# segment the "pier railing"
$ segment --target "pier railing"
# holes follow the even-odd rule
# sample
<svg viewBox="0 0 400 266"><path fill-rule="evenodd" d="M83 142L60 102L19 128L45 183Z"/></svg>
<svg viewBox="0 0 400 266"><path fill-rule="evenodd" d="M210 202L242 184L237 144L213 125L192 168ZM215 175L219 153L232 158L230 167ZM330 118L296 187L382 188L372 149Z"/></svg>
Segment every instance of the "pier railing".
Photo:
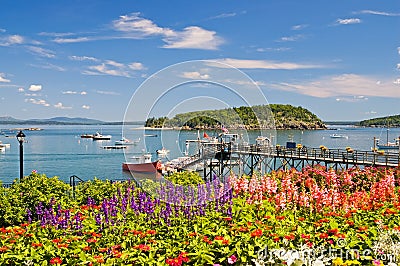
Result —
<svg viewBox="0 0 400 266"><path fill-rule="evenodd" d="M256 154L274 157L284 157L288 158L310 160L332 162L332 163L345 162L356 165L375 166L387 166L391 167L400 166L400 154L395 152L369 151L363 151L348 149L341 149L315 148L304 147L294 148L287 148L279 146L274 147L257 145L239 145L235 146L232 146L232 152L235 153Z"/></svg>

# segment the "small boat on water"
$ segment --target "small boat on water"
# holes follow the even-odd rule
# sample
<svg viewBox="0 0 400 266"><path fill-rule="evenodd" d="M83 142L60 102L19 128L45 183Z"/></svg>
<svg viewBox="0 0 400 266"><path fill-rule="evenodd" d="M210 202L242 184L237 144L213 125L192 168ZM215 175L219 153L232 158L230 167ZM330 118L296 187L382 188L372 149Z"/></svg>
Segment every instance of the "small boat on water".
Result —
<svg viewBox="0 0 400 266"><path fill-rule="evenodd" d="M95 136L92 134L83 134L79 137L84 138L92 138Z"/></svg>
<svg viewBox="0 0 400 266"><path fill-rule="evenodd" d="M141 172L146 172L151 173L160 172L162 169L162 165L160 161L159 160L155 161L152 161L152 155L147 153L137 157L132 157L133 161L134 162L125 162L122 164L122 168L124 171Z"/></svg>
<svg viewBox="0 0 400 266"><path fill-rule="evenodd" d="M399 150L399 147L400 137L397 139L395 139L395 142L390 142L389 139L389 127L387 127L386 134L386 143L382 143L378 142L380 141L379 139L375 139L376 143L376 147L381 150Z"/></svg>
<svg viewBox="0 0 400 266"><path fill-rule="evenodd" d="M112 136L110 135L103 135L98 132L95 132L97 133L93 135L92 139L95 140L110 140Z"/></svg>
<svg viewBox="0 0 400 266"><path fill-rule="evenodd" d="M344 138L348 139L348 136L339 134L331 134L330 137L333 138Z"/></svg>
<svg viewBox="0 0 400 266"><path fill-rule="evenodd" d="M140 142L140 138L136 140L134 140L132 141L124 137L123 136L120 140L116 141L115 140L115 145L135 145Z"/></svg>
<svg viewBox="0 0 400 266"><path fill-rule="evenodd" d="M168 150L163 147L162 149L158 150L156 150L157 154L161 156L165 156L171 151L169 150Z"/></svg>

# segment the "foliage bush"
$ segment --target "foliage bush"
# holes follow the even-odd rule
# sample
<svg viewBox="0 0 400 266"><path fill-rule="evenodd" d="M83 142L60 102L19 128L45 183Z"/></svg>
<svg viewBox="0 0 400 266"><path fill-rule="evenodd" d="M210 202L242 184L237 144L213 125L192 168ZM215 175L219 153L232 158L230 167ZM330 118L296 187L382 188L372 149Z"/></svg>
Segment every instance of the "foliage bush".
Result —
<svg viewBox="0 0 400 266"><path fill-rule="evenodd" d="M25 177L21 182L14 183L10 188L3 189L0 198L0 212L1 216L0 221L0 225L3 226L21 223L26 219L27 209L34 210L35 206L40 202L50 203L51 199L57 199L57 202L63 206L67 206L71 203L70 190L70 186L62 181L61 181L56 177L49 178L43 174L39 174L34 171L30 175Z"/></svg>
<svg viewBox="0 0 400 266"><path fill-rule="evenodd" d="M166 177L165 178L170 181L174 184L181 185L193 185L204 184L204 180L202 178L199 173L195 172L176 172Z"/></svg>

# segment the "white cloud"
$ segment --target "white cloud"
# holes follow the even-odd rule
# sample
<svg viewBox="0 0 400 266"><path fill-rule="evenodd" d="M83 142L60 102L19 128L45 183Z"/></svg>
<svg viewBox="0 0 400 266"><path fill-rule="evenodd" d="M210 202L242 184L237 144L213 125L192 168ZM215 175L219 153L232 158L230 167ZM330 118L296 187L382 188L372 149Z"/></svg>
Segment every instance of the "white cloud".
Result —
<svg viewBox="0 0 400 266"><path fill-rule="evenodd" d="M24 88L20 87L19 89L18 87L18 92L24 92L25 91Z"/></svg>
<svg viewBox="0 0 400 266"><path fill-rule="evenodd" d="M92 61L96 62L100 61L100 60L94 57L84 56L69 56L70 61L71 60L78 61Z"/></svg>
<svg viewBox="0 0 400 266"><path fill-rule="evenodd" d="M125 64L121 63L111 60L107 60L105 61L99 65L89 66L88 68L89 70L84 71L81 73L88 75L108 75L115 76L130 77L137 71L146 69L143 65L142 63L136 62L129 63L125 65Z"/></svg>
<svg viewBox="0 0 400 266"><path fill-rule="evenodd" d="M129 38L143 38L153 36L161 36L166 44L162 48L189 49L194 49L215 50L223 43L223 39L217 36L215 31L209 31L197 26L190 26L183 29L183 31L178 31L168 28L160 27L152 21L141 17L139 13L131 13L133 14L121 16L118 20L114 20L112 24L114 29L125 33Z"/></svg>
<svg viewBox="0 0 400 266"><path fill-rule="evenodd" d="M370 97L385 97L400 98L400 85L390 80L378 79L371 77L352 74L343 74L341 75L324 77L319 79L306 82L273 84L269 86L274 88L320 98L344 96L349 96L354 97L354 95L362 95L363 99Z"/></svg>
<svg viewBox="0 0 400 266"><path fill-rule="evenodd" d="M297 34L299 35L289 36L287 36L283 37L278 40L280 42L292 42L300 40L305 38L305 36L301 34Z"/></svg>
<svg viewBox="0 0 400 266"><path fill-rule="evenodd" d="M397 47L398 54L400 55L400 47Z"/></svg>
<svg viewBox="0 0 400 266"><path fill-rule="evenodd" d="M73 43L84 42L90 41L94 40L88 37L77 37L75 38L56 38L52 41L58 43Z"/></svg>
<svg viewBox="0 0 400 266"><path fill-rule="evenodd" d="M32 84L32 86L31 84L28 90L31 91L38 91L42 90L42 85L36 85Z"/></svg>
<svg viewBox="0 0 400 266"><path fill-rule="evenodd" d="M84 91L80 92L68 90L69 91L62 91L62 94L71 95L75 95L79 94L82 95L86 95L86 92Z"/></svg>
<svg viewBox="0 0 400 266"><path fill-rule="evenodd" d="M33 104L42 105L46 107L48 107L51 105L46 102L46 101L42 99L37 99L31 98L29 99L25 99L25 102L29 102Z"/></svg>
<svg viewBox="0 0 400 266"><path fill-rule="evenodd" d="M90 106L86 105L82 105L83 110L84 109L88 109L86 110L90 109Z"/></svg>
<svg viewBox="0 0 400 266"><path fill-rule="evenodd" d="M4 33L5 31L6 33L6 30L2 28L0 28L0 32Z"/></svg>
<svg viewBox="0 0 400 266"><path fill-rule="evenodd" d="M166 48L189 49L194 49L215 50L219 48L217 47L224 42L223 39L217 36L215 31L209 31L199 27L195 26L187 27L181 32L177 32L172 36L168 36L163 39L167 44L162 47Z"/></svg>
<svg viewBox="0 0 400 266"><path fill-rule="evenodd" d="M61 102L59 102L53 106L58 109L72 109L72 107L68 107L64 106Z"/></svg>
<svg viewBox="0 0 400 266"><path fill-rule="evenodd" d="M41 32L37 35L44 36L58 37L71 36L75 34L70 32L69 33L65 33L49 32Z"/></svg>
<svg viewBox="0 0 400 266"><path fill-rule="evenodd" d="M282 69L289 70L300 69L323 68L324 66L308 64L304 64L288 62L281 62L261 60L244 60L240 59L224 58L226 59L221 59L213 60L234 67L242 69ZM213 66L220 67L225 67L220 64L213 64Z"/></svg>
<svg viewBox="0 0 400 266"><path fill-rule="evenodd" d="M223 13L219 15L214 16L209 18L209 20L216 19L220 19L224 18L233 17L237 15L237 13L233 12L231 13Z"/></svg>
<svg viewBox="0 0 400 266"><path fill-rule="evenodd" d="M300 24L298 25L291 26L293 27L290 29L295 30L301 30L309 26L306 24Z"/></svg>
<svg viewBox="0 0 400 266"><path fill-rule="evenodd" d="M154 35L168 36L174 34L174 31L168 28L163 28L158 26L151 20L140 17L140 13L132 13L129 15L120 16L119 20L114 20L112 24L115 30L137 34L137 37L142 37Z"/></svg>
<svg viewBox="0 0 400 266"><path fill-rule="evenodd" d="M397 69L400 70L400 63L397 64Z"/></svg>
<svg viewBox="0 0 400 266"><path fill-rule="evenodd" d="M79 92L73 91L63 91L62 94L76 94Z"/></svg>
<svg viewBox="0 0 400 266"><path fill-rule="evenodd" d="M134 62L129 64L128 63L128 67L133 70L143 70L147 69L143 66L143 64L138 62Z"/></svg>
<svg viewBox="0 0 400 266"><path fill-rule="evenodd" d="M50 50L35 46L27 46L27 48L29 51L42 57L53 58L55 57L55 52Z"/></svg>
<svg viewBox="0 0 400 266"><path fill-rule="evenodd" d="M5 82L6 83L10 82L10 80L5 78L5 74L4 73L0 73L0 82Z"/></svg>
<svg viewBox="0 0 400 266"><path fill-rule="evenodd" d="M208 79L211 77L207 74L201 74L200 72L194 71L192 72L184 72L182 73L182 77L190 79Z"/></svg>
<svg viewBox="0 0 400 266"><path fill-rule="evenodd" d="M354 12L356 14L370 14L374 15L391 16L400 16L400 13L392 13L379 11L367 10L360 10L362 11Z"/></svg>
<svg viewBox="0 0 400 266"><path fill-rule="evenodd" d="M362 22L361 19L357 18L351 18L347 19L338 19L336 20L336 24L345 25L354 24L358 24Z"/></svg>
<svg viewBox="0 0 400 266"><path fill-rule="evenodd" d="M42 65L30 64L30 66L38 68L47 69L55 70L58 71L63 72L61 71L66 71L66 69L62 67L49 63L46 63Z"/></svg>
<svg viewBox="0 0 400 266"><path fill-rule="evenodd" d="M10 35L12 36L0 37L0 46L9 46L17 44L21 44L24 43L25 38L19 35Z"/></svg>
<svg viewBox="0 0 400 266"><path fill-rule="evenodd" d="M112 95L116 96L121 94L113 91L107 91L97 90L96 93L106 95Z"/></svg>

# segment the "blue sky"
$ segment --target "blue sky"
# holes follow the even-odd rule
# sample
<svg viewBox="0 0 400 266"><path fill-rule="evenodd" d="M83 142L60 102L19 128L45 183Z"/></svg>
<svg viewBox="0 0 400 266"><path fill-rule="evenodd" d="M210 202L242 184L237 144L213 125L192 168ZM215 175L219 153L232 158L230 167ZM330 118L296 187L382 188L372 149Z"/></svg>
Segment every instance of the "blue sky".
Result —
<svg viewBox="0 0 400 266"><path fill-rule="evenodd" d="M139 86L155 73L172 65L191 60L215 60L239 69L257 83L269 103L282 103L306 107L324 120L358 120L400 113L400 0L381 1L359 0L327 1L323 0L294 1L191 1L189 6L187 1L91 1L38 1L4 0L0 12L0 116L12 116L19 119L46 118L57 116L86 117L109 121L121 121L132 96ZM204 67L175 73L189 80L207 80L213 77ZM222 104L221 108L236 105L235 99L216 87L211 97L223 99L227 104ZM187 105L182 111L213 108L219 106L200 102ZM182 101L193 96L193 87L188 86L178 92ZM161 108L156 115L171 114L171 107ZM131 111L145 114L140 106L136 109L130 105ZM150 95L154 92L150 86L146 92ZM259 104L265 103L261 96Z"/></svg>

